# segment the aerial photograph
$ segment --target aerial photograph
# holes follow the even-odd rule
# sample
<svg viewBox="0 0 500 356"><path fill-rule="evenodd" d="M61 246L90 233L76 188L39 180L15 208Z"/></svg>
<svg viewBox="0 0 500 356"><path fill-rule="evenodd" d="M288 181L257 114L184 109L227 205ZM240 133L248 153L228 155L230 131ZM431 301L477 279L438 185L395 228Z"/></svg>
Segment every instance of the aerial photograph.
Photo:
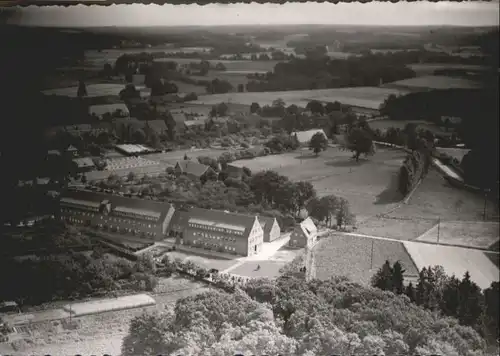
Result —
<svg viewBox="0 0 500 356"><path fill-rule="evenodd" d="M499 2L404 2L191 4L84 6L0 7L0 100L2 109L0 136L0 355L217 356L494 356L500 354L499 305L500 258L499 171Z"/></svg>

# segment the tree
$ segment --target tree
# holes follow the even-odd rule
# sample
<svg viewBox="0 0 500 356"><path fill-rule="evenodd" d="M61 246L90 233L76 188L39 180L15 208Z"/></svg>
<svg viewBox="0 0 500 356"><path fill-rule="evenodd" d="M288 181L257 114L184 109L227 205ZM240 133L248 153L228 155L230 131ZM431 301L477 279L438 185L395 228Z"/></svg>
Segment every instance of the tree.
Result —
<svg viewBox="0 0 500 356"><path fill-rule="evenodd" d="M386 291L393 291L393 270L388 260L386 260L384 264L376 273L372 278L371 283L372 286L380 289Z"/></svg>
<svg viewBox="0 0 500 356"><path fill-rule="evenodd" d="M130 171L127 176L127 181L131 182L135 180L137 178L135 173L131 171Z"/></svg>
<svg viewBox="0 0 500 356"><path fill-rule="evenodd" d="M415 303L416 300L415 291L414 287L412 282L411 281L405 289L405 295L409 298L411 302Z"/></svg>
<svg viewBox="0 0 500 356"><path fill-rule="evenodd" d="M296 200L297 198L297 206L299 210L298 213L300 213L300 210L304 209L306 207L306 203L311 199L314 199L316 196L316 192L313 185L309 182L305 181L300 181L296 183L297 195Z"/></svg>
<svg viewBox="0 0 500 356"><path fill-rule="evenodd" d="M107 63L105 63L103 67L103 76L108 79L112 77L113 73L113 69L111 64Z"/></svg>
<svg viewBox="0 0 500 356"><path fill-rule="evenodd" d="M316 100L312 100L306 105L306 109L310 111L314 114L324 114L325 110L325 109L322 103Z"/></svg>
<svg viewBox="0 0 500 356"><path fill-rule="evenodd" d="M344 226L349 225L353 225L355 221L355 219L354 215L350 210L350 206L349 202L345 199L343 198L339 198L338 207L336 215L336 221L338 228L342 228Z"/></svg>
<svg viewBox="0 0 500 356"><path fill-rule="evenodd" d="M78 98L82 98L88 96L87 89L85 84L83 80L79 80L79 82L77 92L77 96Z"/></svg>
<svg viewBox="0 0 500 356"><path fill-rule="evenodd" d="M459 295L460 299L458 309L458 318L461 324L471 326L476 326L479 320L482 311L481 306L482 301L481 298L481 291L479 287L472 281L471 281L469 272L467 271L459 285Z"/></svg>
<svg viewBox="0 0 500 356"><path fill-rule="evenodd" d="M187 155L187 154L186 152L183 159L186 160L190 160L190 159Z"/></svg>
<svg viewBox="0 0 500 356"><path fill-rule="evenodd" d="M402 267L401 262L397 261L393 264L392 269L392 291L396 294L402 294L404 290L404 286L403 284L404 278L404 274L405 270Z"/></svg>
<svg viewBox="0 0 500 356"><path fill-rule="evenodd" d="M285 103L283 99L279 98L274 100L273 99L272 106L273 107L283 108L285 107Z"/></svg>
<svg viewBox="0 0 500 356"><path fill-rule="evenodd" d="M258 104L259 103L253 102L250 107L250 112L253 113L258 113L260 109L260 105Z"/></svg>
<svg viewBox="0 0 500 356"><path fill-rule="evenodd" d="M333 102L334 103L328 102L325 106L325 111L328 115L329 114L335 111L340 111L341 109L341 103L337 101Z"/></svg>
<svg viewBox="0 0 500 356"><path fill-rule="evenodd" d="M319 152L326 150L328 146L328 142L323 132L316 132L312 137L309 143L309 148L318 156Z"/></svg>
<svg viewBox="0 0 500 356"><path fill-rule="evenodd" d="M244 84L240 84L242 83L238 84L237 89L238 87L238 92L244 92Z"/></svg>
<svg viewBox="0 0 500 356"><path fill-rule="evenodd" d="M374 148L373 141L369 132L365 130L358 128L353 128L349 133L347 137L348 144L350 149L355 153L354 158L358 161L361 154L367 155L373 153L374 153Z"/></svg>
<svg viewBox="0 0 500 356"><path fill-rule="evenodd" d="M141 97L140 93L135 87L132 83L128 83L125 87L125 88L120 91L119 96L122 101L127 102L132 99L140 99Z"/></svg>

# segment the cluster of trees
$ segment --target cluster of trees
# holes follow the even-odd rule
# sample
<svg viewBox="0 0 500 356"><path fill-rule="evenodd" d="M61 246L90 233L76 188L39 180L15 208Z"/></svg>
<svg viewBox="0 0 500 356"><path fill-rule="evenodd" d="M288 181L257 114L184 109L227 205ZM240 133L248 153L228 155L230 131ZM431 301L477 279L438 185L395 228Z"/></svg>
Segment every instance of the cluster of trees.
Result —
<svg viewBox="0 0 500 356"><path fill-rule="evenodd" d="M422 150L415 150L408 154L399 170L398 181L398 189L401 194L405 196L410 193L413 188L415 187L419 180L423 179L427 173L431 163L431 157L430 153Z"/></svg>
<svg viewBox="0 0 500 356"><path fill-rule="evenodd" d="M498 109L495 86L487 81L482 81L483 89L458 89L436 90L419 93L412 93L402 97L389 96L381 108L381 113L394 120L423 119L435 121L438 125L442 125L442 116L449 116L461 118L461 122L456 128L459 137L470 151L463 159L461 165L463 170L466 183L484 189L498 190L499 173L498 166L499 159L498 152ZM498 73L493 73L490 78L498 78ZM482 115L476 115L480 111Z"/></svg>
<svg viewBox="0 0 500 356"><path fill-rule="evenodd" d="M205 355L231 355L236 353L265 355L369 355L382 354L393 356L405 354L437 355L485 355L485 341L470 327L460 325L453 317L443 317L417 306L406 297L373 288L367 288L340 277L325 281L314 280L307 282L297 274L289 273L273 281L265 279L250 280L232 293L208 292L179 300L174 307L159 314L144 314L133 319L122 346L122 355L154 354Z"/></svg>
<svg viewBox="0 0 500 356"><path fill-rule="evenodd" d="M85 253L68 251L58 254L50 254L43 256L31 256L27 259L3 258L0 263L0 267L5 271L16 271L12 273L2 273L0 279L1 283L10 288L3 288L0 292L0 300L15 300L20 304L37 305L49 301L72 298L83 298L94 295L99 295L118 290L153 290L157 283L154 273L155 265L152 260L144 258L134 262L119 257L107 258L105 254L97 248L91 255ZM18 281L25 281L23 284Z"/></svg>
<svg viewBox="0 0 500 356"><path fill-rule="evenodd" d="M355 224L355 216L351 211L349 202L344 198L333 195L328 195L320 198L316 197L313 198L308 201L306 208L310 216L319 222L323 223L328 227L332 227L334 220L336 228L341 229L346 226Z"/></svg>
<svg viewBox="0 0 500 356"><path fill-rule="evenodd" d="M332 60L322 56L314 55L304 59L296 59L286 62L280 62L275 65L274 71L263 80L250 80L247 85L247 91L266 91L299 90L363 86L377 86L381 83L386 83L416 77L415 72L404 65L390 62L378 57L353 57L343 60Z"/></svg>
<svg viewBox="0 0 500 356"><path fill-rule="evenodd" d="M499 310L498 306L499 290L499 282L493 282L490 287L483 290L471 280L468 272L460 279L455 276L449 276L445 274L444 269L440 266L430 266L421 270L416 285L410 282L406 287L404 283L404 270L400 262L395 262L392 266L387 260L373 277L371 282L372 286L385 291L390 291L399 295L404 294L414 303L429 310L438 312L445 316L456 318L461 325L473 327L492 345L496 344L499 333Z"/></svg>

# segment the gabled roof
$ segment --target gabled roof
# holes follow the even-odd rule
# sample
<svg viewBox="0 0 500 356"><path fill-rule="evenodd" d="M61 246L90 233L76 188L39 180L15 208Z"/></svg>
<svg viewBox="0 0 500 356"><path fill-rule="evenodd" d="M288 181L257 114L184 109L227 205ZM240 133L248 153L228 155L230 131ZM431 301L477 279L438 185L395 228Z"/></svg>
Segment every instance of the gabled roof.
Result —
<svg viewBox="0 0 500 356"><path fill-rule="evenodd" d="M258 219L265 234L269 234L271 231L275 221L276 221L276 218L273 217L261 216L259 214Z"/></svg>
<svg viewBox="0 0 500 356"><path fill-rule="evenodd" d="M158 202L156 201L133 198L129 198L101 193L98 192L69 190L64 192L61 199L70 199L84 202L90 206L95 206L96 204L100 204L105 201L109 201L111 203L112 213L117 206L122 212L132 212L141 215L149 215L150 212L152 217L159 216L162 221L173 206L169 203Z"/></svg>
<svg viewBox="0 0 500 356"><path fill-rule="evenodd" d="M186 227L190 216L188 212L177 210L176 209L172 217L170 225L170 228L177 225L182 227Z"/></svg>
<svg viewBox="0 0 500 356"><path fill-rule="evenodd" d="M164 132L168 129L166 124L164 120L159 119L157 120L153 120L147 121L147 124L155 133L160 134Z"/></svg>
<svg viewBox="0 0 500 356"><path fill-rule="evenodd" d="M73 145L69 145L66 149L66 151L77 151L77 150Z"/></svg>
<svg viewBox="0 0 500 356"><path fill-rule="evenodd" d="M178 166L181 170L184 173L192 175L197 177L201 177L210 167L199 163L188 160L177 161L176 167Z"/></svg>
<svg viewBox="0 0 500 356"><path fill-rule="evenodd" d="M74 162L77 164L78 168L84 168L93 167L95 166L94 163L91 158L87 157L83 157L85 158L79 158L73 159L73 163Z"/></svg>
<svg viewBox="0 0 500 356"><path fill-rule="evenodd" d="M315 134L319 132L323 134L325 137L326 138L327 137L325 133L322 129L312 129L314 130L302 131L294 132L293 131L292 136L296 135L297 138L300 143L308 143Z"/></svg>
<svg viewBox="0 0 500 356"><path fill-rule="evenodd" d="M109 113L111 114L118 110L120 111L127 116L129 115L129 111L127 107L124 103L119 103L115 104L109 104L97 105L93 105L89 107L89 114L91 115L95 115L98 117L102 117L104 114Z"/></svg>
<svg viewBox="0 0 500 356"><path fill-rule="evenodd" d="M189 212L189 221L203 225L225 228L236 231L242 232L241 238L247 238L252 229L256 219L256 216L233 213L217 210L212 210L196 208L192 208Z"/></svg>
<svg viewBox="0 0 500 356"><path fill-rule="evenodd" d="M314 223L310 217L308 217L299 224L299 228L302 230L306 237L310 237L312 235L317 233L317 228Z"/></svg>

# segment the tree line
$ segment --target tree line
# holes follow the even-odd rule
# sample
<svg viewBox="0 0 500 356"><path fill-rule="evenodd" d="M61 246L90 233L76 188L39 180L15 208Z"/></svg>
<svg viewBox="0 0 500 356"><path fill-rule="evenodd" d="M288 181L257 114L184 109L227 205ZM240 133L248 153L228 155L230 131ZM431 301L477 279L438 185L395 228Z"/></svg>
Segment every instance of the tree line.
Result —
<svg viewBox="0 0 500 356"><path fill-rule="evenodd" d="M334 277L326 281L314 280L307 282L296 266L297 271L289 271L275 280L255 279L236 283L233 291L222 292L212 291L179 300L175 306L157 314L144 314L133 319L122 346L122 355L126 356L139 354L212 355L232 355L237 351L242 354L307 356L318 355L368 355L383 354L388 356L420 354L469 356L486 354L486 345L480 335L470 327L461 325L452 317L444 317L410 302L408 297L354 283L343 277Z"/></svg>
<svg viewBox="0 0 500 356"><path fill-rule="evenodd" d="M404 282L404 270L399 260L392 265L387 260L372 278L371 285L385 291L390 291L398 295L406 295L412 302L429 310L438 312L445 316L456 318L461 325L469 326L475 329L488 341L490 345L495 346L499 333L499 310L498 306L499 290L499 282L494 282L487 288L483 290L475 283L471 279L469 272L465 273L461 279L454 276L445 275L444 269L440 266L425 267L420 271L416 285L411 282L405 287Z"/></svg>

